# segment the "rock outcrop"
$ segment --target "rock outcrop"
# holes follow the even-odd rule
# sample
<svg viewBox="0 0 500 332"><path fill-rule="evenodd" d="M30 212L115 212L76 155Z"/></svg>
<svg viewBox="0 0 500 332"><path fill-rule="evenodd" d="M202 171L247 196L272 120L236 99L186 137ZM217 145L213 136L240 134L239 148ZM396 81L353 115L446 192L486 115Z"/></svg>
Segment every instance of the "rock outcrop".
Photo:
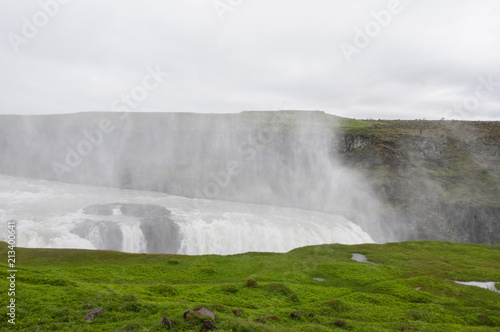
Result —
<svg viewBox="0 0 500 332"><path fill-rule="evenodd" d="M180 241L179 228L170 217L170 211L161 206L149 204L132 204L113 203L111 204L99 204L85 207L82 212L87 215L108 220L94 220L88 219L80 221L75 227L72 232L91 241L94 246L99 249L112 250L123 250L124 235L117 220L110 220L122 216L133 217L139 224L145 240L146 250L147 253L177 253L180 246Z"/></svg>

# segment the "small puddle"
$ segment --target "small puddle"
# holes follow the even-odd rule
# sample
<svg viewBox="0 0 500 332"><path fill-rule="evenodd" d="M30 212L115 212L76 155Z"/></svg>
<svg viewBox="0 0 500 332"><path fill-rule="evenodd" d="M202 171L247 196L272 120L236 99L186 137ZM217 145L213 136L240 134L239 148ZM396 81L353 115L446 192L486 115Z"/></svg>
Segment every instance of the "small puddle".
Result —
<svg viewBox="0 0 500 332"><path fill-rule="evenodd" d="M313 278L313 280L320 282L324 282L326 280L322 278Z"/></svg>
<svg viewBox="0 0 500 332"><path fill-rule="evenodd" d="M498 293L500 293L500 289L499 291L495 286L495 284L498 282L485 282L471 281L467 282L457 281L453 281L459 284L470 286L473 286L482 288Z"/></svg>
<svg viewBox="0 0 500 332"><path fill-rule="evenodd" d="M366 256L362 254L354 253L351 258L352 260L363 263L367 263L375 265L380 265L380 264L368 261L367 257Z"/></svg>

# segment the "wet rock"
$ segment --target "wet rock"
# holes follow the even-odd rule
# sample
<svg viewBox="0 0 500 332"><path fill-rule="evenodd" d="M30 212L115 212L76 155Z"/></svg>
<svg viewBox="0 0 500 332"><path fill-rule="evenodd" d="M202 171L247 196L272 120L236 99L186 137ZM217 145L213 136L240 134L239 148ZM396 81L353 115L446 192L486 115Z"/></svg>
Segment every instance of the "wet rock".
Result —
<svg viewBox="0 0 500 332"><path fill-rule="evenodd" d="M113 208L111 205L107 205L97 204L96 205L92 205L84 208L83 211L84 214L95 215L104 216L108 216L113 215Z"/></svg>
<svg viewBox="0 0 500 332"><path fill-rule="evenodd" d="M177 253L181 245L180 236L180 227L169 218L170 211L169 213L164 215L150 216L141 218L141 223L140 227L143 234L147 241L146 246L147 253Z"/></svg>
<svg viewBox="0 0 500 332"><path fill-rule="evenodd" d="M88 313L84 318L85 321L89 322L93 321L95 317L99 316L104 310L103 308L99 308L94 310L93 310Z"/></svg>
<svg viewBox="0 0 500 332"><path fill-rule="evenodd" d="M105 250L121 250L123 246L123 235L121 229L116 223L108 221L96 221L87 219L77 224L71 231L71 233L75 234L82 238L88 239L95 248Z"/></svg>
<svg viewBox="0 0 500 332"><path fill-rule="evenodd" d="M136 218L140 223L140 227L146 241L146 253L177 253L180 246L180 230L178 225L170 218L171 212L162 206L150 204L113 203L111 204L99 204L88 206L83 209L83 213L88 215L103 216L114 216L110 218L117 218L125 216ZM84 220L77 225L71 232L89 240L97 249L112 250L122 250L123 246L124 237L118 221L106 221Z"/></svg>

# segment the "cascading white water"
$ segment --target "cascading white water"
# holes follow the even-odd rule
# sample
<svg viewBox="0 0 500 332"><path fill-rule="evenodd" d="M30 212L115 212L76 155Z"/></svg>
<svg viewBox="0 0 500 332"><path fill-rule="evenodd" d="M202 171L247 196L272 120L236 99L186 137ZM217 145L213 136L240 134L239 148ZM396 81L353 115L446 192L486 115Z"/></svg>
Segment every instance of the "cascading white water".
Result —
<svg viewBox="0 0 500 332"><path fill-rule="evenodd" d="M171 211L169 217L179 230L178 237L179 245L176 253L193 255L204 254L231 254L254 251L284 252L300 246L329 243L339 243L350 244L373 242L372 238L357 225L340 216L304 210L220 201L204 201L201 209L199 203L192 199L173 196L160 193L78 185L5 176L0 176L0 221L6 226L0 228L0 239L7 239L7 220L17 220L17 245L23 247L46 248L77 248L96 249L113 248L127 252L147 252L148 241L154 241L148 236L161 234L158 224L151 224L153 231L148 235L141 226L141 218L122 214L119 207L113 207L111 215L91 215L81 212L86 207L97 204L110 204L119 202L123 204L148 204L163 207ZM107 242L113 242L112 248Z"/></svg>
<svg viewBox="0 0 500 332"><path fill-rule="evenodd" d="M140 224L137 222L133 224L120 223L119 226L124 238L122 247L121 251L135 253L142 253L146 252L146 240L140 228Z"/></svg>
<svg viewBox="0 0 500 332"><path fill-rule="evenodd" d="M204 215L190 216L189 214L181 216L187 221L179 223L183 237L180 253L192 255L197 254L228 254L252 251L283 252L302 246L329 243L336 243L351 244L373 242L371 238L356 225L342 217L302 210L278 208L263 212L257 211L253 213L247 212L229 212L218 215Z"/></svg>

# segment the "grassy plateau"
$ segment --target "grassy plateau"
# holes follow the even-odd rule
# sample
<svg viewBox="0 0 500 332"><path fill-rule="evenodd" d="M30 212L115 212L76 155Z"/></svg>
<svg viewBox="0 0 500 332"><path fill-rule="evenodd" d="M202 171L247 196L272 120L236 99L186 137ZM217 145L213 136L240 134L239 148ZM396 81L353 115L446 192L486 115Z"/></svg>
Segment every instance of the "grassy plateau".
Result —
<svg viewBox="0 0 500 332"><path fill-rule="evenodd" d="M453 281L495 281L500 288L500 245L494 246L425 241L400 243L352 245L325 245L300 248L287 253L250 253L228 256L186 256L159 254L131 254L109 251L100 251L16 248L16 325L9 324L7 314L7 292L9 288L6 243L0 243L2 257L0 285L2 289L2 315L0 331L162 331L168 329L159 322L164 315L170 319L173 331L200 331L202 323L198 320L184 321L183 312L199 307L206 307L216 313L215 323L221 331L328 331L335 330L360 331L500 331L500 294L476 287L458 284ZM104 308L103 312L89 323L84 320L86 314L97 308ZM350 260L353 253L363 254L376 265Z"/></svg>

